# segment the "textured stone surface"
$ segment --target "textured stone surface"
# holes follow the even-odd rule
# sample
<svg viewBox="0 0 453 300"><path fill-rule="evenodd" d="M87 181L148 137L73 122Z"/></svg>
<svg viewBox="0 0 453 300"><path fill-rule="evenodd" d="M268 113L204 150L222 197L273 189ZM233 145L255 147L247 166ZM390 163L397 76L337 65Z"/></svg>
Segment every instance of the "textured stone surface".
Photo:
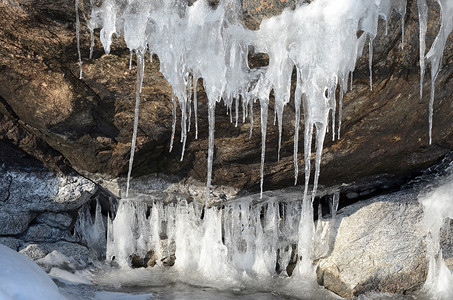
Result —
<svg viewBox="0 0 453 300"><path fill-rule="evenodd" d="M340 211L339 217L334 224L335 240L333 249L329 256L320 260L317 272L318 283L343 297L351 297L371 291L385 292L405 294L419 289L425 281L428 269L426 255L425 233L422 224L423 211L417 200L417 194L413 192L399 192L386 196L378 197L349 206Z"/></svg>
<svg viewBox="0 0 453 300"><path fill-rule="evenodd" d="M77 242L78 240L74 237L66 230L53 227L46 224L35 224L28 227L26 231L18 237L22 240L26 242L56 242L62 240L70 242Z"/></svg>
<svg viewBox="0 0 453 300"><path fill-rule="evenodd" d="M54 251L57 251L67 257L73 259L77 263L78 267L83 268L96 261L96 254L84 246L78 244L62 241L54 243L29 244L19 251L19 252L23 254L29 258L35 261L42 259L50 253Z"/></svg>
<svg viewBox="0 0 453 300"><path fill-rule="evenodd" d="M69 164L78 169L123 176L127 171L133 120L135 84L135 68L128 70L129 52L122 41L115 41L110 55L104 55L97 36L93 59L88 59L89 45L89 33L83 22L88 13L87 1L81 1L82 13L81 49L83 58L84 79L78 80L77 52L75 41L75 16L73 2L60 0L40 2L25 0L15 0L16 6L1 6L0 15L0 138L9 140L48 165L63 169ZM367 46L354 74L354 90L345 95L343 116L342 139L334 142L326 139L320 182L325 186L354 181L377 174L404 175L431 165L453 148L453 82L453 38L448 38L442 69L436 84L436 100L434 106L433 145L428 145L428 114L429 80L425 80L425 96L419 101L418 28L416 1L408 1L405 32L405 47L401 50L401 17L395 13L389 21L389 34L385 37L382 23L379 37L374 40L373 74L373 91L369 90L368 51ZM157 58L146 66L136 153L133 176L159 172L188 176L204 181L206 176L207 130L207 109L205 96L200 86L199 122L200 126L199 139L195 140L193 131L188 137L185 159L180 163L181 144L177 141L172 153L168 153L171 128L171 88L159 72L159 62ZM256 105L253 137L248 139L250 124L240 124L237 128L231 124L223 106L218 106L216 121L216 141L212 183L231 185L242 189L257 190L259 185L260 136L258 104ZM285 111L281 160L277 162L277 128L269 124L265 174L265 189L272 189L291 185L293 181L293 110L291 102ZM277 14L285 7L294 7L295 0L243 0L245 23L249 28L256 29L262 18ZM430 0L431 5L427 47L431 45L438 28L438 4ZM266 58L251 58L251 64L265 64ZM269 116L273 114L271 101Z"/></svg>
<svg viewBox="0 0 453 300"><path fill-rule="evenodd" d="M0 235L16 235L22 233L27 229L30 222L34 218L35 214L31 212L25 211L18 211L14 210L6 209L0 205Z"/></svg>
<svg viewBox="0 0 453 300"><path fill-rule="evenodd" d="M71 224L73 219L71 215L68 214L70 213L65 212L59 213L45 212L40 214L35 218L35 222L45 224L49 226L58 228L63 229L68 229Z"/></svg>
<svg viewBox="0 0 453 300"><path fill-rule="evenodd" d="M17 251L23 246L24 242L21 240L11 237L0 237L0 244L2 244L16 251Z"/></svg>

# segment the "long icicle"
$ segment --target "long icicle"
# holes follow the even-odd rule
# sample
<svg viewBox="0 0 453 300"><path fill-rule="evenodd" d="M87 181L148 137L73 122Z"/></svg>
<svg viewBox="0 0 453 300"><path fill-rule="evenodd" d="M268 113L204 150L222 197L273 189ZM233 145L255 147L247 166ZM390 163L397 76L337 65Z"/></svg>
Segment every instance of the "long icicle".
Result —
<svg viewBox="0 0 453 300"><path fill-rule="evenodd" d="M176 126L176 96L174 92L172 92L172 130L170 142L169 152L171 152L173 148L175 134Z"/></svg>
<svg viewBox="0 0 453 300"><path fill-rule="evenodd" d="M79 10L78 8L79 4L79 0L76 0L75 3L76 21L76 33L77 47L78 55L79 73L79 79L82 79L82 62L80 46L80 25Z"/></svg>
<svg viewBox="0 0 453 300"><path fill-rule="evenodd" d="M369 46L369 71L370 89L372 92L373 88L372 70L372 66L373 50L373 43L374 37L371 37L370 35Z"/></svg>
<svg viewBox="0 0 453 300"><path fill-rule="evenodd" d="M193 91L194 89L193 96L194 113L195 129L195 139L198 139L198 123L197 108L198 104L197 103L197 85L198 77L194 75L193 76Z"/></svg>
<svg viewBox="0 0 453 300"><path fill-rule="evenodd" d="M299 169L298 166L298 158L299 138L300 116L300 110L302 93L301 89L300 74L298 70L297 69L296 75L297 73L297 77L296 88L294 97L295 109L295 122L294 145L294 151L293 155L294 159L294 164L295 176L294 185L297 185Z"/></svg>
<svg viewBox="0 0 453 300"><path fill-rule="evenodd" d="M339 96L340 96L339 100L338 117L338 128L337 139L340 139L341 135L342 116L343 104L343 97L344 93L343 88L343 84L342 82L339 91Z"/></svg>
<svg viewBox="0 0 453 300"><path fill-rule="evenodd" d="M131 146L131 151L129 163L129 167L127 176L126 193L126 199L128 196L130 185L130 181L135 151L137 134L138 130L139 116L140 98L143 80L144 70L144 56L145 50L137 50L136 54L137 56L137 71L136 94L135 110L134 119L133 134Z"/></svg>
<svg viewBox="0 0 453 300"><path fill-rule="evenodd" d="M213 103L209 103L208 112L209 134L209 139L208 137L209 143L208 147L207 170L207 175L206 192L205 209L205 213L206 211L208 206L208 202L210 193L210 189L212 177L212 171L214 151L214 142L215 120L215 112L216 102L215 100L211 102Z"/></svg>
<svg viewBox="0 0 453 300"><path fill-rule="evenodd" d="M431 95L429 105L429 144L433 143L432 142L433 108L435 92L435 82L440 71L442 62L442 58L446 43L447 39L449 35L453 29L453 2L450 0L437 0L441 8L441 25L438 34L431 47L429 51L426 55L426 58L430 61L431 65Z"/></svg>
<svg viewBox="0 0 453 300"><path fill-rule="evenodd" d="M425 71L425 57L426 45L425 40L427 28L428 8L426 4L426 0L417 0L419 20L419 50L420 72L420 99L422 99L423 93L423 82Z"/></svg>
<svg viewBox="0 0 453 300"><path fill-rule="evenodd" d="M262 197L263 193L264 173L265 151L266 138L267 128L268 108L269 100L268 98L263 98L265 99L260 99L261 113L261 126L262 142L261 155L260 176L260 200Z"/></svg>

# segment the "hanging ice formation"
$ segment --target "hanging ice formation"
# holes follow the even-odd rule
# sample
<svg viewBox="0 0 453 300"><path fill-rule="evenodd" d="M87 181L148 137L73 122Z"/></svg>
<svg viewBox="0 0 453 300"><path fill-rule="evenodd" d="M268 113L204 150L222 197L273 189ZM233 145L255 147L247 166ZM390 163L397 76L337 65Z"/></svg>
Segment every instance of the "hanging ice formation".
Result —
<svg viewBox="0 0 453 300"><path fill-rule="evenodd" d="M235 102L237 123L239 100L243 102L243 112L245 117L248 108L257 98L261 106L262 153L261 158L261 190L263 186L267 117L270 91L274 90L276 115L280 134L279 143L280 150L283 109L290 99L291 75L295 67L298 75L295 98L296 114L294 157L296 182L298 176L297 155L301 104L304 108L305 130L305 184L309 183L311 147L314 128L316 128L316 157L314 187L315 194L324 138L329 120L329 112L332 111L332 132L335 139L335 96L338 85L340 90L340 99L347 88L348 76L353 72L357 58L361 54L366 37L370 39L370 72L372 57L372 41L377 33L378 18L383 17L386 21L393 9L405 16L405 0L392 1L322 0L314 1L309 5L301 4L295 10L285 9L281 15L264 20L258 31L251 31L244 27L241 18L241 5L239 0L223 0L215 9L205 0L199 0L189 7L186 0L106 0L98 7L92 3L92 11L88 26L92 34L96 28L101 28L100 37L106 53L109 53L113 34L117 36L123 35L129 49L135 52L141 63L146 52L157 55L160 60L161 72L172 86L174 100L178 101L181 112L181 139L184 149L190 124L191 86L195 87L193 101L196 120L196 87L198 78L202 78L209 104L209 140L207 182L207 198L211 181L214 139L215 109L216 105L222 98L231 113ZM268 68L250 69L247 60L248 51L252 48L256 51L269 54L270 59ZM137 113L144 66L139 66L137 82ZM132 166L137 124L134 126L134 138L132 144L130 166ZM362 35L357 39L356 32L363 31Z"/></svg>
<svg viewBox="0 0 453 300"><path fill-rule="evenodd" d="M431 67L431 89L429 105L429 144L432 144L432 132L433 112L433 108L435 92L435 83L441 67L442 59L445 46L447 39L453 28L453 0L437 0L441 9L441 24L438 35L436 37L430 49L426 55L425 54L426 45L425 44L425 38L427 29L428 11L428 7L425 0L417 0L419 12L420 35L420 74L421 72L420 81L420 99L422 98L423 88L423 81L425 70L425 59L429 60Z"/></svg>
<svg viewBox="0 0 453 300"><path fill-rule="evenodd" d="M187 134L190 129L191 104L194 104L195 120L197 119L197 82L201 77L208 100L209 139L206 202L209 196L214 149L215 104L223 100L231 115L235 106L237 123L239 102L242 101L243 122L248 115L253 125L253 103L258 99L261 109L262 152L261 157L261 191L263 187L266 135L270 92L274 92L276 117L280 134L279 143L280 147L283 110L290 100L291 74L296 70L294 155L295 183L298 177L298 142L302 105L304 121L304 136L305 186L303 197L302 213L299 231L299 253L305 262L309 262L314 248L306 246L313 243L314 235L312 202L317 190L323 144L331 115L332 133L335 140L335 125L338 121L337 139L340 137L341 113L343 93L347 92L349 77L352 87L352 75L357 60L362 54L365 41L369 39L370 87L372 87L372 65L373 41L377 34L378 22L380 17L387 21L393 10L401 15L403 30L406 5L406 0L316 0L308 4L303 3L293 10L287 8L279 15L262 21L259 30L251 31L244 26L241 17L241 0L222 0L216 7L212 7L207 0L199 0L188 6L188 0L104 0L99 7L92 2L91 19L87 22L93 38L94 29L100 28L100 38L106 53L110 51L113 35L119 36L123 35L129 49L136 54L138 63L135 118L128 177L129 182L133 159L138 122L140 96L146 52L159 56L161 72L173 88L173 126L170 150L174 141L176 121L176 105L181 109L181 141L183 145L183 157ZM442 21L439 33L426 57L431 63L432 84L430 107L430 121L434 96L434 86L447 36L452 30L453 0L437 0L441 4ZM424 38L426 30L427 10L425 0L418 0L420 19L421 69L422 81L424 72ZM269 54L269 66L262 68L250 69L247 58L250 49ZM316 129L313 191L308 190L311 168L312 141ZM335 121L336 97L337 88L339 92L339 120ZM196 136L198 136L198 125L195 121ZM309 264L301 263L303 270ZM183 260L181 252L177 259ZM356 32L363 32L358 38Z"/></svg>

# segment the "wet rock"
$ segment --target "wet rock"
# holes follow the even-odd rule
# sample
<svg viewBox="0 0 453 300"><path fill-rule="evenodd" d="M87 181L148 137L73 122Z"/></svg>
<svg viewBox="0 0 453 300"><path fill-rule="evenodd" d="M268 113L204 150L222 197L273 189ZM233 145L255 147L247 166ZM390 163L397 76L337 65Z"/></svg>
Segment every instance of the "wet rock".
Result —
<svg viewBox="0 0 453 300"><path fill-rule="evenodd" d="M334 224L335 240L333 248L329 256L320 260L317 270L318 283L343 297L350 298L371 291L405 294L418 290L425 282L428 269L426 254L425 233L422 225L423 211L417 200L417 194L413 192L400 192L389 195L378 197L349 206L341 210L337 220Z"/></svg>
<svg viewBox="0 0 453 300"><path fill-rule="evenodd" d="M47 1L34 6L31 1L17 0L18 5L13 7L5 6L0 12L0 34L3 38L0 55L0 138L10 141L47 164L59 169L69 166L93 173L100 172L115 176L124 175L127 171L134 111L135 67L128 71L129 53L123 41L115 41L110 55L104 55L98 36L92 60L88 59L90 41L85 19L89 14L87 1L80 1L82 22L81 43L84 77L80 81L75 37L75 14L73 4L59 0ZM365 177L381 174L405 176L435 163L453 148L453 112L451 105L453 94L453 45L451 36L447 41L443 61L443 66L436 83L436 99L434 104L433 145L428 145L428 114L429 80L425 80L425 96L419 100L419 70L418 23L416 1L409 1L405 20L404 49L401 49L401 17L394 13L389 20L388 36L384 34L384 25L380 26L379 35L374 41L373 72L373 92L369 87L368 56L367 45L354 73L353 90L344 96L342 139L333 142L327 137L322 161L320 183L328 186L360 180ZM207 109L206 98L200 83L199 92L199 139L195 141L193 130L188 136L185 159L179 162L182 146L177 141L172 152L168 151L171 132L171 87L159 72L159 62L156 56L151 63L147 63L143 88L139 130L133 172L134 176L156 173L175 174L204 181L206 177L207 129ZM255 109L254 135L249 139L250 124L231 125L224 107L218 106L216 121L216 145L213 172L213 183L254 191L259 188L260 136L258 105ZM293 110L291 102L285 111L281 160L277 161L278 129L269 123L265 173L265 189L273 189L293 185ZM256 29L263 18L278 14L286 7L294 8L297 1L275 0L269 1L243 0L242 5L246 27ZM426 43L429 48L438 30L439 8L435 1L428 1L431 9ZM265 64L265 58L257 58L256 64ZM273 113L271 100L269 115ZM304 165L301 156L298 164ZM303 182L303 172L299 181Z"/></svg>

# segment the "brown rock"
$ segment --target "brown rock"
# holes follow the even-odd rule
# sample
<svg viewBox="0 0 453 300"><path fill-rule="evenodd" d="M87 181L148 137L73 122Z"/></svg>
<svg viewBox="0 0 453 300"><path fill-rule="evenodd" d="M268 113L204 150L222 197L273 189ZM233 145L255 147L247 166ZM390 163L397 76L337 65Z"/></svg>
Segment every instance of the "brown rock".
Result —
<svg viewBox="0 0 453 300"><path fill-rule="evenodd" d="M81 47L84 77L79 81L75 29L75 14L72 2L57 0L41 2L19 0L16 7L2 4L0 12L0 116L0 137L12 141L24 150L50 165L59 167L69 164L77 169L123 176L127 171L133 119L135 84L135 67L128 71L129 53L122 41L115 41L110 55L105 55L97 37L93 59L88 59L89 45L89 33L84 23L88 10L87 1L81 1L82 15ZM385 36L381 25L379 38L374 41L373 74L373 92L369 88L367 47L354 74L354 89L345 95L343 117L342 138L334 143L327 137L322 161L320 182L325 185L356 181L376 174L404 175L434 164L453 148L453 112L451 108L453 96L453 43L450 37L445 50L442 70L436 82L436 98L434 106L433 145L428 145L428 114L429 80L425 80L425 96L419 101L418 32L417 10L415 1L409 1L405 23L405 47L401 50L401 17L395 13L389 21L389 34ZM193 129L188 136L185 159L180 163L181 146L177 130L174 152L168 153L171 128L171 88L159 72L159 62L156 56L146 67L133 176L158 172L189 176L204 181L206 176L207 134L207 114L206 99L200 87L199 122L199 139L195 141ZM257 190L259 186L260 135L258 106L254 108L255 122L252 139L248 138L250 124L241 124L236 128L230 123L224 106L218 105L216 121L216 147L213 170L213 183L230 185L244 189ZM277 128L269 124L265 172L265 188L270 189L293 185L293 110L290 102L285 112L281 161L277 162ZM256 29L262 18L277 14L285 7L294 7L295 1L276 0L270 1L248 0L242 2L246 26ZM428 49L438 31L438 5L429 0L431 9L427 43ZM255 59L259 65L266 59Z"/></svg>

